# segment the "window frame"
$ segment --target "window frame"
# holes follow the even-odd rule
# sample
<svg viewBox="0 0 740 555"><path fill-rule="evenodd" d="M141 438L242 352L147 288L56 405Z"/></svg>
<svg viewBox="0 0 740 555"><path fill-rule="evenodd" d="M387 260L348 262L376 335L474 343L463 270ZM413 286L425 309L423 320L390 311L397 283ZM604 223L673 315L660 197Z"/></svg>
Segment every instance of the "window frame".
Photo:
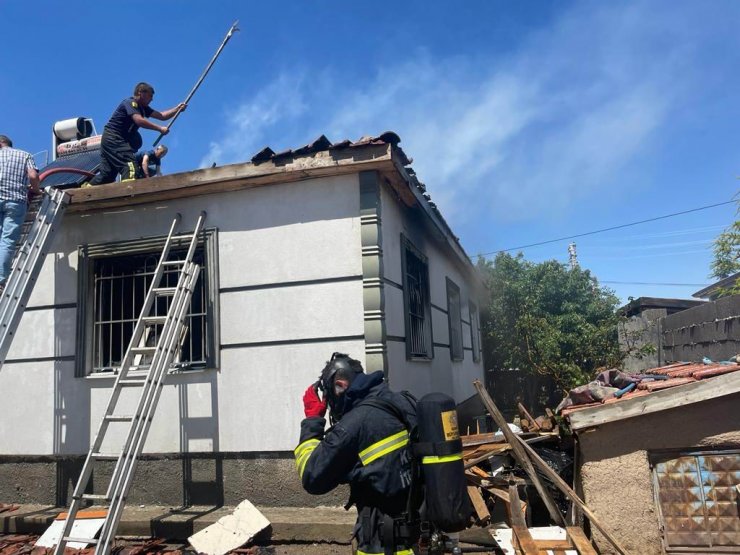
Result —
<svg viewBox="0 0 740 555"><path fill-rule="evenodd" d="M469 299L468 304L470 323L471 339L471 343L473 362L477 363L481 361L482 357L481 344L482 346L482 339L480 327L480 319L478 305Z"/></svg>
<svg viewBox="0 0 740 555"><path fill-rule="evenodd" d="M401 252L403 291L405 335L406 359L412 361L432 361L434 357L434 337L432 323L432 314L431 291L429 279L429 266L428 259L402 232L401 237ZM408 277L408 257L409 253L420 261L425 270L422 282L422 293L425 293L423 305L424 309L424 341L426 349L424 355L415 353L412 348L411 333L410 293L411 289Z"/></svg>
<svg viewBox="0 0 740 555"><path fill-rule="evenodd" d="M107 372L93 372L94 340L94 303L95 287L94 274L96 261L106 258L119 258L127 255L138 256L149 254L160 255L166 241L166 235L138 239L85 244L78 246L78 292L76 338L75 377L102 377L115 375ZM204 229L198 243L198 248L203 248L203 266L201 274L204 281L206 323L206 366L195 368L186 371L203 371L220 368L219 296L218 287L218 233L216 228ZM189 239L179 240L175 237L171 248L178 249L187 245Z"/></svg>
<svg viewBox="0 0 740 555"><path fill-rule="evenodd" d="M447 307L450 359L455 362L459 362L464 360L464 350L462 328L462 309L461 305L462 301L460 287L456 284L448 277L446 277ZM453 314L451 303L451 292L457 296L457 313ZM452 340L455 336L458 340L456 345ZM457 335L453 334L453 330L457 331ZM456 323L452 320L456 318Z"/></svg>

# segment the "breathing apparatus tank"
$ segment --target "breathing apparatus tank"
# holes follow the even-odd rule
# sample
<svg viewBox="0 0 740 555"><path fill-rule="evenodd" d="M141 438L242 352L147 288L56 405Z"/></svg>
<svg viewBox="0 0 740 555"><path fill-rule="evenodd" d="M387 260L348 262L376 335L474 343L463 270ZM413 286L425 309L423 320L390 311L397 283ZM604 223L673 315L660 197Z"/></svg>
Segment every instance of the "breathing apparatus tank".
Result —
<svg viewBox="0 0 740 555"><path fill-rule="evenodd" d="M426 508L426 519L445 532L455 532L466 528L473 510L468 497L462 455L462 444L458 428L456 406L452 398L442 393L430 393L421 398L417 403L418 441L414 446L415 455L420 459L425 492Z"/></svg>

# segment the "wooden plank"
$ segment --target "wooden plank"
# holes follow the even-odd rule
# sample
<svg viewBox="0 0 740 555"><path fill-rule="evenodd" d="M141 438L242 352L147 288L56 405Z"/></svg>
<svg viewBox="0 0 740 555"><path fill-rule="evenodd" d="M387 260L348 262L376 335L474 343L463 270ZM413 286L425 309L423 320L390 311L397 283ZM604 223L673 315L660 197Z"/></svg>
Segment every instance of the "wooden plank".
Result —
<svg viewBox="0 0 740 555"><path fill-rule="evenodd" d="M526 527L516 526L512 526L512 537L515 549L519 554L526 555L540 555L540 550Z"/></svg>
<svg viewBox="0 0 740 555"><path fill-rule="evenodd" d="M467 487L468 495L474 507L478 520L482 525L486 525L490 520L491 516L489 511L478 487L469 485Z"/></svg>
<svg viewBox="0 0 740 555"><path fill-rule="evenodd" d="M596 551L580 527L567 527L566 530L568 536L572 542L579 554L580 555L597 555Z"/></svg>
<svg viewBox="0 0 740 555"><path fill-rule="evenodd" d="M601 523L596 516L580 498L550 466L543 460L539 456L533 449L522 440L515 436L515 439L524 450L541 472L546 475L551 482L576 504L583 513L588 517L591 522L604 536L621 555L627 555L626 551Z"/></svg>
<svg viewBox="0 0 740 555"><path fill-rule="evenodd" d="M478 464L488 459L493 456L504 453L510 449L509 445L505 443L499 450L493 451L488 451L477 456L468 459L467 456L465 462L465 468L469 468Z"/></svg>
<svg viewBox="0 0 740 555"><path fill-rule="evenodd" d="M625 399L615 403L580 410L569 415L570 427L575 431L602 424L682 406L740 392L740 372L735 372L700 381L663 390L637 397Z"/></svg>
<svg viewBox="0 0 740 555"><path fill-rule="evenodd" d="M536 488L552 519L556 524L564 526L565 524L563 517L554 501L542 483L527 455L526 451L521 447L525 442L511 431L503 416L479 380L475 380L473 384L492 418L500 428L508 442L512 448L512 453Z"/></svg>
<svg viewBox="0 0 740 555"><path fill-rule="evenodd" d="M463 436L461 438L463 447L467 447L488 444L498 444L503 443L507 440L501 435L497 435L493 433L485 433L483 434L478 434Z"/></svg>

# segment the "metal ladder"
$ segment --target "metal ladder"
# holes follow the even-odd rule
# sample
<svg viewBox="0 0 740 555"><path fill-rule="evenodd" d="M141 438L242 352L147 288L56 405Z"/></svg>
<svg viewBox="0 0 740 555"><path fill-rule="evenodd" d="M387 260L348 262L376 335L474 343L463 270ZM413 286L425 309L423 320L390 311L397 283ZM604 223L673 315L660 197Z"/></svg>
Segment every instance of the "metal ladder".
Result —
<svg viewBox="0 0 740 555"><path fill-rule="evenodd" d="M46 256L70 199L69 195L59 190L51 189L31 201L16 249L10 272L0 297L0 370L5 360L17 328Z"/></svg>
<svg viewBox="0 0 740 555"><path fill-rule="evenodd" d="M180 347L185 316L201 268L192 261L206 215L202 211L192 234L176 236L175 231L180 219L179 215L173 221L142 308L114 385L109 402L82 469L65 522L61 538L54 551L54 555L63 555L67 542L81 542L96 545L95 555L108 555L118 526L133 478L137 460L143 449L167 372ZM98 539L70 537L71 531L79 510L85 501L108 503L108 511ZM86 493L92 476L94 461L117 461L105 494ZM100 453L110 423L122 423L130 422L129 428L118 453ZM141 392L134 414L122 414L116 410L123 388L140 388ZM181 260L168 260L173 241L190 240L185 258ZM176 287L160 287L166 267L180 269ZM158 297L171 297L166 316L150 315ZM137 369L144 358L151 358L146 375L130 372ZM149 336L156 337L156 346L146 346Z"/></svg>

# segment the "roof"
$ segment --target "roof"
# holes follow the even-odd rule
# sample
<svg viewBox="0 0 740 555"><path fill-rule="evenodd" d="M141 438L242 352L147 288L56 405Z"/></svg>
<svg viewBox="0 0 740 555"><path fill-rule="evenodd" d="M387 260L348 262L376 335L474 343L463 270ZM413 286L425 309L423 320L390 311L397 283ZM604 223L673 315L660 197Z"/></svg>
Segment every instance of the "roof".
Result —
<svg viewBox="0 0 740 555"><path fill-rule="evenodd" d="M67 213L107 210L113 208L129 208L133 205L193 196L217 193L330 176L376 170L406 206L420 209L425 215L433 235L453 250L462 264L470 271L474 271L473 264L430 196L410 165L412 161L399 146L401 139L395 132L388 131L376 136L364 136L356 141L344 140L334 143L323 135L301 147L276 153L269 147L264 148L252 157L250 162L208 168L122 183L115 183L83 189L71 189L67 191L71 198Z"/></svg>
<svg viewBox="0 0 740 555"><path fill-rule="evenodd" d="M638 416L740 392L740 364L716 363L707 364L690 362L681 362L645 371L645 374L655 374L669 377L666 379L640 382L635 390L618 398L611 397L600 403L591 403L568 407L562 410L561 415L568 418L573 431L627 418Z"/></svg>
<svg viewBox="0 0 740 555"><path fill-rule="evenodd" d="M648 309L666 309L668 315L677 312L705 303L706 301L686 299L664 298L644 297L640 297L631 301L627 304L619 308L619 312L628 317L637 315Z"/></svg>
<svg viewBox="0 0 740 555"><path fill-rule="evenodd" d="M738 272L712 284L694 293L692 296L696 298L713 298L721 289L733 287L740 277L740 272Z"/></svg>

